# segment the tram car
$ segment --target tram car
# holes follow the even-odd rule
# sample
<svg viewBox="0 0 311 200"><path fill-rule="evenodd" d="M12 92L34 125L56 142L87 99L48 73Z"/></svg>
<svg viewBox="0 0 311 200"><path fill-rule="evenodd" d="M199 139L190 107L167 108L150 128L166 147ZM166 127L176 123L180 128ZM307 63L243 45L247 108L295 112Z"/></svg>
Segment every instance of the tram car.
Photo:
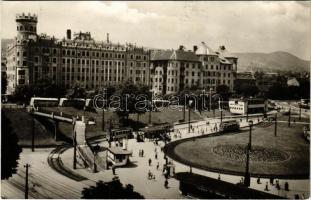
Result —
<svg viewBox="0 0 311 200"><path fill-rule="evenodd" d="M57 98L53 98L37 97L32 97L30 101L30 104L28 104L32 107L57 107L59 103L59 99Z"/></svg>
<svg viewBox="0 0 311 200"><path fill-rule="evenodd" d="M118 129L111 129L111 130L107 132L106 139L109 141L118 141L124 139L128 139L133 137L133 129L131 128L122 128Z"/></svg>
<svg viewBox="0 0 311 200"><path fill-rule="evenodd" d="M240 125L238 121L234 120L229 120L227 121L223 121L220 125L220 130L221 132L225 132L238 131L240 129Z"/></svg>

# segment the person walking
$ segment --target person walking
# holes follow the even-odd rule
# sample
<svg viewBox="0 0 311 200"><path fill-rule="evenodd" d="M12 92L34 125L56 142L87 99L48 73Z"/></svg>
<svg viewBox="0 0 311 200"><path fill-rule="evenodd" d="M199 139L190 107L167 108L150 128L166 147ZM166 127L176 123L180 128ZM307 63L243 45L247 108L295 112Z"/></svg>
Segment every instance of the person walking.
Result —
<svg viewBox="0 0 311 200"><path fill-rule="evenodd" d="M167 190L168 187L168 181L169 180L165 179L164 186Z"/></svg>
<svg viewBox="0 0 311 200"><path fill-rule="evenodd" d="M150 157L148 161L149 162L149 166L151 166L152 161Z"/></svg>
<svg viewBox="0 0 311 200"><path fill-rule="evenodd" d="M115 166L113 164L112 169L113 175L116 175L115 170Z"/></svg>
<svg viewBox="0 0 311 200"><path fill-rule="evenodd" d="M144 150L142 148L141 152L143 158L144 156Z"/></svg>
<svg viewBox="0 0 311 200"><path fill-rule="evenodd" d="M158 171L159 167L159 162L157 162L156 170L157 169Z"/></svg>
<svg viewBox="0 0 311 200"><path fill-rule="evenodd" d="M157 159L158 158L157 151L155 154L155 159Z"/></svg>

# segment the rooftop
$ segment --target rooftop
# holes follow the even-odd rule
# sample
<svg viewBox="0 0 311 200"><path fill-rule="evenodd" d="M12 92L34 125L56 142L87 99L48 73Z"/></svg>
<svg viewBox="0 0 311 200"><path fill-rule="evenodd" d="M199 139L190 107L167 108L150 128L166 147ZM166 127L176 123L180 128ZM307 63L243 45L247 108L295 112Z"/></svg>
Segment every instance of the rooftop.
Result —
<svg viewBox="0 0 311 200"><path fill-rule="evenodd" d="M181 50L155 50L157 51L153 51L151 55L151 60L170 60L187 61L200 62L198 58L195 54L194 52Z"/></svg>

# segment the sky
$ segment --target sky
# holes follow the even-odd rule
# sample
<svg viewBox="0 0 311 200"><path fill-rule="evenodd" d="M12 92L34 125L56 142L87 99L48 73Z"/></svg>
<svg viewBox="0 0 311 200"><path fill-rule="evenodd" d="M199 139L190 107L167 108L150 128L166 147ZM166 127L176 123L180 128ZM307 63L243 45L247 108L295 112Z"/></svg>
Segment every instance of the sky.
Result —
<svg viewBox="0 0 311 200"><path fill-rule="evenodd" d="M310 30L311 25L310 16L310 2L280 1L269 2L257 1L252 2L236 1L183 1L177 2L167 1L163 2L123 1L106 2L89 1L63 2L43 1L35 2L1 1L1 38L12 38L16 36L15 15L19 13L34 13L38 15L38 33L45 33L60 39L65 37L67 28L74 32L89 31L95 40L106 40L106 33L110 33L110 41L123 44L130 42L142 46L166 49L176 49L182 44L189 50L203 41L215 50L221 45L225 45L230 52L263 52L286 51L304 59L310 60L311 48Z"/></svg>

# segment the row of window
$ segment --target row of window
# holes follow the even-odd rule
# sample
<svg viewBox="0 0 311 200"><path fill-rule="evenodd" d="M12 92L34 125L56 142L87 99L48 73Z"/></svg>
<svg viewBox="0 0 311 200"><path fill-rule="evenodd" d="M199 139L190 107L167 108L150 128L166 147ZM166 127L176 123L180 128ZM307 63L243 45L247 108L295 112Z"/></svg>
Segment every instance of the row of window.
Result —
<svg viewBox="0 0 311 200"><path fill-rule="evenodd" d="M63 49L62 51L62 55L65 56L76 56L76 54L79 58L80 56L85 57L85 56L88 57L90 56L99 58L101 54L102 59L103 58L112 58L125 59L125 54L121 53L115 53L107 52L103 53L92 51L85 51L67 50ZM143 60L147 60L147 56L145 55L136 55L130 54L129 57L130 59ZM46 54L52 53L55 55L57 55L57 49L50 50L49 48L42 48L42 53L48 53ZM35 48L35 52L39 52L39 47Z"/></svg>
<svg viewBox="0 0 311 200"><path fill-rule="evenodd" d="M36 32L36 26L27 26L29 25L24 26L20 25L22 26L17 26L17 31L27 31Z"/></svg>

